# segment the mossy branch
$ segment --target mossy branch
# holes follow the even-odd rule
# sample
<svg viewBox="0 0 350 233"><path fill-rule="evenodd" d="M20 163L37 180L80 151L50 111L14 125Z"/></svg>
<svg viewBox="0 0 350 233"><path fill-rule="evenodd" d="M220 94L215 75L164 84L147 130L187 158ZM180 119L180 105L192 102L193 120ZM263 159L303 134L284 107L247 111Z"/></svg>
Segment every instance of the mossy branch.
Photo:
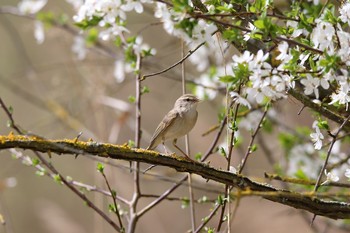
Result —
<svg viewBox="0 0 350 233"><path fill-rule="evenodd" d="M82 155L87 154L108 158L121 160L142 162L152 164L170 167L175 169L180 172L187 172L199 175L208 180L212 180L220 183L234 186L240 191L248 192L252 190L252 195L256 195L257 191L265 199L276 202L299 209L306 210L317 215L323 216L334 219L343 219L350 218L350 204L348 203L333 201L328 201L317 198L311 194L309 195L293 192L287 190L279 189L269 185L253 181L246 177L217 169L202 163L189 161L184 158L175 156L167 156L157 152L140 149L134 149L124 145L115 145L90 141L86 142L74 140L47 140L39 137L31 136L21 136L11 134L7 136L0 136L0 150L12 148L27 149L42 152L48 152L60 154Z"/></svg>

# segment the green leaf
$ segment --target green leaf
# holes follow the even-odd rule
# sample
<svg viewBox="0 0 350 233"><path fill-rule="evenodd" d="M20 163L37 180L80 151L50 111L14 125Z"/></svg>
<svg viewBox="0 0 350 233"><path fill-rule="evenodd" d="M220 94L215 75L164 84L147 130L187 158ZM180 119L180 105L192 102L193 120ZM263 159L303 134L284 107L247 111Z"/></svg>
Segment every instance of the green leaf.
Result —
<svg viewBox="0 0 350 233"><path fill-rule="evenodd" d="M150 90L147 86L143 86L142 91L141 89L141 94L145 94L150 92Z"/></svg>
<svg viewBox="0 0 350 233"><path fill-rule="evenodd" d="M262 125L262 127L266 132L271 133L272 133L274 124L269 120L267 119L265 119Z"/></svg>
<svg viewBox="0 0 350 233"><path fill-rule="evenodd" d="M197 201L200 203L207 203L208 201L208 197L207 196L203 196Z"/></svg>
<svg viewBox="0 0 350 233"><path fill-rule="evenodd" d="M114 199L117 195L117 192L114 190L112 190L111 194Z"/></svg>
<svg viewBox="0 0 350 233"><path fill-rule="evenodd" d="M230 83L234 81L236 79L232 76L230 75L227 75L219 77L219 80L222 82L226 83Z"/></svg>
<svg viewBox="0 0 350 233"><path fill-rule="evenodd" d="M14 110L12 106L9 106L8 109L9 113L12 115Z"/></svg>
<svg viewBox="0 0 350 233"><path fill-rule="evenodd" d="M250 154L251 153L255 152L258 148L256 144L253 144L250 150Z"/></svg>
<svg viewBox="0 0 350 233"><path fill-rule="evenodd" d="M109 206L108 207L110 212L112 212L116 213L117 211L117 209L115 205L113 204L109 204Z"/></svg>
<svg viewBox="0 0 350 233"><path fill-rule="evenodd" d="M75 25L84 30L86 30L88 28L93 27L98 25L98 24L102 19L102 17L93 16L92 19L89 20L85 19L83 21L76 23L75 24Z"/></svg>
<svg viewBox="0 0 350 233"><path fill-rule="evenodd" d="M255 21L254 22L254 26L258 28L259 29L264 29L265 27L264 20L260 19Z"/></svg>
<svg viewBox="0 0 350 233"><path fill-rule="evenodd" d="M241 41L243 37L242 36L242 32L237 29L228 29L223 32L223 38L231 42L236 41Z"/></svg>
<svg viewBox="0 0 350 233"><path fill-rule="evenodd" d="M217 199L216 200L216 204L219 205L223 205L224 204L224 200L222 195L218 195Z"/></svg>
<svg viewBox="0 0 350 233"><path fill-rule="evenodd" d="M287 153L288 152L294 147L294 146L296 142L296 137L294 135L286 133L281 133L278 135L278 139L280 143Z"/></svg>
<svg viewBox="0 0 350 233"><path fill-rule="evenodd" d="M9 129L10 128L13 126L13 122L11 120L7 120L6 125Z"/></svg>
<svg viewBox="0 0 350 233"><path fill-rule="evenodd" d="M194 157L196 158L194 159L200 161L202 157L202 153L201 152L197 152L199 153L196 153Z"/></svg>
<svg viewBox="0 0 350 233"><path fill-rule="evenodd" d="M128 145L130 148L135 147L135 142L132 140L128 140Z"/></svg>
<svg viewBox="0 0 350 233"><path fill-rule="evenodd" d="M99 32L96 28L92 28L88 31L86 39L86 42L88 46L93 46L98 40Z"/></svg>
<svg viewBox="0 0 350 233"><path fill-rule="evenodd" d="M207 231L207 233L214 233L215 231L215 229L213 228L208 228Z"/></svg>
<svg viewBox="0 0 350 233"><path fill-rule="evenodd" d="M220 147L220 154L224 157L226 158L227 156L226 152L224 148L225 147Z"/></svg>
<svg viewBox="0 0 350 233"><path fill-rule="evenodd" d="M115 40L114 39L114 44L118 47L120 47L122 44L122 40L120 36L117 36Z"/></svg>
<svg viewBox="0 0 350 233"><path fill-rule="evenodd" d="M184 209L188 207L190 202L188 198L187 197L183 197L185 198L182 198L182 201L181 208Z"/></svg>
<svg viewBox="0 0 350 233"><path fill-rule="evenodd" d="M308 179L308 178L304 171L300 169L299 168L295 174L294 174L297 178L302 179Z"/></svg>
<svg viewBox="0 0 350 233"><path fill-rule="evenodd" d="M36 171L35 174L39 176L44 176L46 174L46 170L39 170L41 171Z"/></svg>
<svg viewBox="0 0 350 233"><path fill-rule="evenodd" d="M52 178L57 182L57 183L62 184L62 180L60 176L61 175L55 174L54 174Z"/></svg>
<svg viewBox="0 0 350 233"><path fill-rule="evenodd" d="M97 164L97 168L98 172L103 173L104 171L104 167L105 169L104 165L98 162Z"/></svg>
<svg viewBox="0 0 350 233"><path fill-rule="evenodd" d="M341 61L340 57L339 57L336 55L332 55L326 54L325 59L320 60L320 65L324 67L325 67L325 73L329 72L331 70L338 70L339 64L340 66Z"/></svg>
<svg viewBox="0 0 350 233"><path fill-rule="evenodd" d="M256 13L257 10L255 6L251 5L253 6L250 6L249 11L253 13Z"/></svg>
<svg viewBox="0 0 350 233"><path fill-rule="evenodd" d="M67 14L63 13L58 16L58 20L57 20L60 25L64 25L68 23L69 22L69 18L70 18Z"/></svg>
<svg viewBox="0 0 350 233"><path fill-rule="evenodd" d="M135 103L136 101L136 97L134 96L129 96L128 99L130 103Z"/></svg>
<svg viewBox="0 0 350 233"><path fill-rule="evenodd" d="M32 161L32 165L35 166L39 164L40 164L40 160L36 158L32 158L31 161Z"/></svg>
<svg viewBox="0 0 350 233"><path fill-rule="evenodd" d="M51 26L55 21L55 18L54 13L49 11L50 12L40 12L36 14L36 18L42 22L47 26Z"/></svg>
<svg viewBox="0 0 350 233"><path fill-rule="evenodd" d="M319 120L317 125L319 125L317 126L321 129L329 130L329 128L328 121L324 120L323 121Z"/></svg>

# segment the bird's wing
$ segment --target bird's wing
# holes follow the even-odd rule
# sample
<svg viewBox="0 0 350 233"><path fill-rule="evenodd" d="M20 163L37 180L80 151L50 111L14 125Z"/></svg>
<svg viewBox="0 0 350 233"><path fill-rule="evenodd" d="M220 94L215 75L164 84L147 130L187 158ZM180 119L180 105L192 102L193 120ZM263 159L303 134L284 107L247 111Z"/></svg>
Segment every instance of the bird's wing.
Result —
<svg viewBox="0 0 350 233"><path fill-rule="evenodd" d="M174 110L171 110L163 119L158 126L155 131L151 139L150 146L149 144L148 149L154 149L162 140L162 138L158 138L158 136L162 134L168 130L169 126L173 124L174 122L174 121L178 115L178 112ZM159 142L156 142L157 141Z"/></svg>

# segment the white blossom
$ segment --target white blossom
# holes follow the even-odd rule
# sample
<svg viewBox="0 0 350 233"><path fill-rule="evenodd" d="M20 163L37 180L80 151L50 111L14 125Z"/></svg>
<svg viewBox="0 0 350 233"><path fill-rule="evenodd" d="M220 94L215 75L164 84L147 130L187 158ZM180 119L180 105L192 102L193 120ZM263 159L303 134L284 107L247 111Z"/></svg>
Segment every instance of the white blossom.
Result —
<svg viewBox="0 0 350 233"><path fill-rule="evenodd" d="M181 28L177 28L176 25L186 18L188 14L180 12L180 13L168 8L166 4L157 2L156 6L155 15L156 18L160 18L163 23L163 27L168 34L181 38L188 44L195 42L196 46L203 42L209 42L208 44L214 43L213 42L212 34L218 29L214 23L209 23L203 19L199 19L194 25L194 27L191 32L191 37L185 32ZM195 22L194 19L189 19L193 22Z"/></svg>
<svg viewBox="0 0 350 233"><path fill-rule="evenodd" d="M241 120L238 124L239 128L243 128L249 131L255 130L257 128L263 114L262 112L258 111L252 111Z"/></svg>
<svg viewBox="0 0 350 233"><path fill-rule="evenodd" d="M241 96L236 92L232 91L231 93L230 91L230 96L236 101L242 105L243 105L249 108L250 110L251 108L251 106L247 99L246 99Z"/></svg>
<svg viewBox="0 0 350 233"><path fill-rule="evenodd" d="M251 38L251 34L254 33L255 29L256 31L256 28L253 24L249 22L248 25L248 29L251 31L249 32L244 33L243 39L246 41L247 41Z"/></svg>
<svg viewBox="0 0 350 233"><path fill-rule="evenodd" d="M119 83L120 83L124 81L125 79L125 65L124 61L120 60L116 60L114 64L114 77L118 84Z"/></svg>
<svg viewBox="0 0 350 233"><path fill-rule="evenodd" d="M308 2L313 2L314 5L318 5L319 4L319 0L308 0Z"/></svg>
<svg viewBox="0 0 350 233"><path fill-rule="evenodd" d="M212 23L208 23L204 20L200 19L198 22L195 26L192 32L192 36L191 41L187 41L187 43L189 43L193 41L193 40L199 44L203 42L207 42L211 43L213 42L212 35L217 29L216 25Z"/></svg>
<svg viewBox="0 0 350 233"><path fill-rule="evenodd" d="M215 98L218 92L216 89L218 88L217 83L211 78L210 78L208 74L202 74L198 80L195 82L197 82L201 85L197 85L195 91L198 98L202 99L206 98L210 99L210 100Z"/></svg>
<svg viewBox="0 0 350 233"><path fill-rule="evenodd" d="M75 53L76 55L78 60L82 60L85 59L87 52L86 44L85 43L85 39L81 36L77 36L74 38L74 42L71 48L74 54Z"/></svg>
<svg viewBox="0 0 350 233"><path fill-rule="evenodd" d="M256 55L252 54L248 51L246 51L240 56L235 55L232 57L233 63L232 62L233 67L237 67L239 63L240 64L244 63L248 66L250 73L249 78L250 84L245 90L244 94L248 94L247 99L252 100L253 97L257 103L261 104L265 100L266 96L268 100L274 100L286 97L286 89L294 85L292 76L285 74L281 75L272 69L271 65L267 61L270 53L265 53L261 50L259 50ZM282 44L280 48L282 52L280 57L286 59L286 53L287 48L285 44Z"/></svg>
<svg viewBox="0 0 350 233"><path fill-rule="evenodd" d="M339 39L340 47L337 53L340 57L343 62L348 66L350 66L350 33L340 30L338 30L337 33ZM350 2L349 5L350 7Z"/></svg>
<svg viewBox="0 0 350 233"><path fill-rule="evenodd" d="M310 178L315 179L317 178L317 173L313 171L315 171L319 170L319 169L322 164L321 160L314 159L310 156L316 151L311 143L308 143L304 144L298 144L292 148L288 157L289 159L287 174L293 176L300 170L306 173Z"/></svg>
<svg viewBox="0 0 350 233"><path fill-rule="evenodd" d="M122 34L124 32L129 32L124 26L113 24L112 26L100 32L99 36L101 39L106 41L117 36Z"/></svg>
<svg viewBox="0 0 350 233"><path fill-rule="evenodd" d="M331 171L332 172L327 172L326 168L324 172L326 176L326 181L325 181L320 185L322 185L332 182L337 182L339 181L339 177Z"/></svg>
<svg viewBox="0 0 350 233"><path fill-rule="evenodd" d="M42 22L38 20L36 20L34 24L34 36L36 40L37 44L41 44L43 43L45 39L44 26Z"/></svg>
<svg viewBox="0 0 350 233"><path fill-rule="evenodd" d="M235 167L231 166L229 168L229 172L232 173L237 174L237 169Z"/></svg>
<svg viewBox="0 0 350 233"><path fill-rule="evenodd" d="M83 5L81 5L77 13L73 18L75 22L81 22L85 20L92 20L95 16L101 19L98 25L104 29L99 33L99 37L103 40L113 39L124 32L129 32L121 23L126 20L126 11L134 9L140 13L142 5L138 5L146 1L137 2L133 1L111 0L86 0ZM120 20L117 23L116 20Z"/></svg>
<svg viewBox="0 0 350 233"><path fill-rule="evenodd" d="M126 11L130 11L135 10L135 12L140 13L142 13L144 9L143 10L143 6L141 2L141 1L128 0L127 2L126 0L126 4L122 6L122 9Z"/></svg>
<svg viewBox="0 0 350 233"><path fill-rule="evenodd" d="M66 2L72 5L75 10L77 10L83 5L84 1L85 0L66 0Z"/></svg>
<svg viewBox="0 0 350 233"><path fill-rule="evenodd" d="M6 187L11 188L15 187L17 184L17 179L14 177L9 177L5 179L4 178L4 183Z"/></svg>
<svg viewBox="0 0 350 233"><path fill-rule="evenodd" d="M339 10L340 15L339 18L342 22L347 23L348 23L349 27L350 25L350 2L347 2L343 4Z"/></svg>
<svg viewBox="0 0 350 233"><path fill-rule="evenodd" d="M245 63L243 62L249 63L254 58L254 54L252 54L247 50L245 50L243 54L241 56L235 55L234 54L232 58L233 62L234 67L235 66L239 63Z"/></svg>
<svg viewBox="0 0 350 233"><path fill-rule="evenodd" d="M324 138L324 137L319 128L317 124L318 124L318 121L314 121L312 126L315 130L315 133L311 133L310 136L316 150L320 150L322 147L322 141Z"/></svg>
<svg viewBox="0 0 350 233"><path fill-rule="evenodd" d="M350 101L350 97L349 95L350 91L350 87L348 82L340 82L340 86L337 90L336 93L332 93L331 97L332 101L328 104L331 105L335 104L333 103L338 103L346 106L346 110L348 110L348 105Z"/></svg>
<svg viewBox="0 0 350 233"><path fill-rule="evenodd" d="M277 48L280 53L276 58L278 60L285 61L283 62L288 62L292 57L288 52L288 50L289 46L287 42L284 41L278 45L278 48Z"/></svg>
<svg viewBox="0 0 350 233"><path fill-rule="evenodd" d="M22 0L22 1L18 3L18 9L21 13L26 14L34 14L41 10L47 3L47 0Z"/></svg>
<svg viewBox="0 0 350 233"><path fill-rule="evenodd" d="M164 29L168 34L176 36L183 39L187 42L189 40L189 36L183 31L176 28L175 26L176 22L178 22L184 19L186 15L187 14L182 14L178 12L176 12L172 9L169 9L166 4L159 2L157 2L156 7L155 14L154 14L156 18L160 18L163 23L163 27Z"/></svg>
<svg viewBox="0 0 350 233"><path fill-rule="evenodd" d="M350 178L350 170L348 167L345 171L344 175L348 178Z"/></svg>
<svg viewBox="0 0 350 233"><path fill-rule="evenodd" d="M298 29L297 26L298 28L298 23L297 21L293 21L289 20L288 22L287 20L286 26L292 28L293 30L293 32L291 36L293 38L295 38L301 35L302 34L306 35L306 36L310 33L307 30L303 29Z"/></svg>
<svg viewBox="0 0 350 233"><path fill-rule="evenodd" d="M320 19L316 19L315 22L316 22L316 26L311 34L311 40L314 44L314 48L316 48L320 50L326 50L328 54L333 54L334 52L334 47L333 38L335 34L335 30L332 24L328 22L323 21Z"/></svg>
<svg viewBox="0 0 350 233"><path fill-rule="evenodd" d="M307 96L308 95L314 94L317 100L319 97L319 92L318 87L319 87L321 83L319 78L315 78L310 74L306 74L306 80L305 78L300 81L304 86L304 92Z"/></svg>

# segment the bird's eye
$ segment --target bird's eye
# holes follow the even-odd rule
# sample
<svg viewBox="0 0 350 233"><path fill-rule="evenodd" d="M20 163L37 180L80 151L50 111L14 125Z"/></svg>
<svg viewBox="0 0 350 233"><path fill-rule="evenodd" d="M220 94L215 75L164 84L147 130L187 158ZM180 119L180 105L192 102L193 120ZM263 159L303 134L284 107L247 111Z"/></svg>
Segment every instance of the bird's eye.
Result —
<svg viewBox="0 0 350 233"><path fill-rule="evenodd" d="M190 98L185 98L187 99L185 100L189 102L190 100Z"/></svg>

